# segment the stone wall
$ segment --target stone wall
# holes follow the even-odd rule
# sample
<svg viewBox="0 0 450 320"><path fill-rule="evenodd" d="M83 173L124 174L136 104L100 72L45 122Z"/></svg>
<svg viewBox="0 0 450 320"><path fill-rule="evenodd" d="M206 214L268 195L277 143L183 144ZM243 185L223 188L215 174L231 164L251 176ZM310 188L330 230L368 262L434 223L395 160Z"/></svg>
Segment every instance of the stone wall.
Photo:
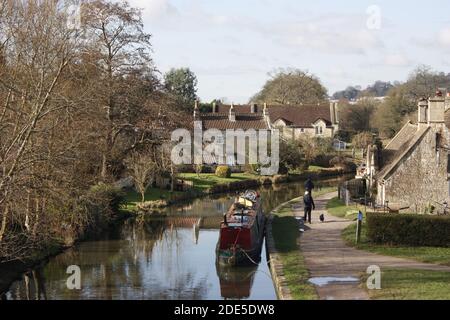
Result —
<svg viewBox="0 0 450 320"><path fill-rule="evenodd" d="M386 177L385 188L385 199L391 203L406 205L410 207L408 211L419 212L424 212L430 204L436 206L435 201L441 203L448 199L449 195L447 177L447 151L441 149L436 153L436 130L429 130L417 145L400 163L391 175ZM379 184L378 191L378 196L380 200L382 190Z"/></svg>

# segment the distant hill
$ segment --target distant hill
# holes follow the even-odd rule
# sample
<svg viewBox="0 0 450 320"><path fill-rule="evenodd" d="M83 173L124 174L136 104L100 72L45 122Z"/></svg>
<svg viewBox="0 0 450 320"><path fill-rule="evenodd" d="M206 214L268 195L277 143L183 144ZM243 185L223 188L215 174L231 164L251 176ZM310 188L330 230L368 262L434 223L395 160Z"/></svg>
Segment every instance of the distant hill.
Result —
<svg viewBox="0 0 450 320"><path fill-rule="evenodd" d="M392 84L389 82L377 81L373 84L368 86L364 89L360 86L349 86L344 90L335 92L332 96L333 99L340 100L340 99L355 100L360 97L364 96L383 97L387 95L388 91L396 85L396 83Z"/></svg>

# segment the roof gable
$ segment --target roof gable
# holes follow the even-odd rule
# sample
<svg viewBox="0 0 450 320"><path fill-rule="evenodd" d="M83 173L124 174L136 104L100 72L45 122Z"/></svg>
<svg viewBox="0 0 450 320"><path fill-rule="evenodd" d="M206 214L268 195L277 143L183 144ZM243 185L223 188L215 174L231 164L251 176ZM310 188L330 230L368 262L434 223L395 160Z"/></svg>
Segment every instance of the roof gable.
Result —
<svg viewBox="0 0 450 320"><path fill-rule="evenodd" d="M414 149L417 144L431 127L419 127L408 122L391 141L386 147L383 151L383 156L385 164L381 170L377 175L377 179L385 179L397 166L400 162L410 151ZM414 133L412 130L414 127Z"/></svg>

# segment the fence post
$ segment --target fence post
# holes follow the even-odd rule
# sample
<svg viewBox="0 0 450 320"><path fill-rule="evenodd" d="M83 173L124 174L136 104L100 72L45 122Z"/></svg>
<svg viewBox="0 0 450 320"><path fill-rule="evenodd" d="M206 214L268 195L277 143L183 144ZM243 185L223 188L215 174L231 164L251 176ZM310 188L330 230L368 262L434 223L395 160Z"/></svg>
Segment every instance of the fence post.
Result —
<svg viewBox="0 0 450 320"><path fill-rule="evenodd" d="M358 212L357 220L356 237L356 244L358 244L360 240L361 235L361 231L362 225L363 215L361 211Z"/></svg>

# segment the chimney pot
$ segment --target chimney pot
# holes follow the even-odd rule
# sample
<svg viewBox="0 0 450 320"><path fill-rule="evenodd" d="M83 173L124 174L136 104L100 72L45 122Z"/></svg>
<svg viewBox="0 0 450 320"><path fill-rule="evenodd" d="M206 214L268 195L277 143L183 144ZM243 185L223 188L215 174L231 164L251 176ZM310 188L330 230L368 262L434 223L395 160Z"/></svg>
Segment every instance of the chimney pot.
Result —
<svg viewBox="0 0 450 320"><path fill-rule="evenodd" d="M229 110L229 121L234 122L236 121L236 116L233 103L232 102Z"/></svg>

